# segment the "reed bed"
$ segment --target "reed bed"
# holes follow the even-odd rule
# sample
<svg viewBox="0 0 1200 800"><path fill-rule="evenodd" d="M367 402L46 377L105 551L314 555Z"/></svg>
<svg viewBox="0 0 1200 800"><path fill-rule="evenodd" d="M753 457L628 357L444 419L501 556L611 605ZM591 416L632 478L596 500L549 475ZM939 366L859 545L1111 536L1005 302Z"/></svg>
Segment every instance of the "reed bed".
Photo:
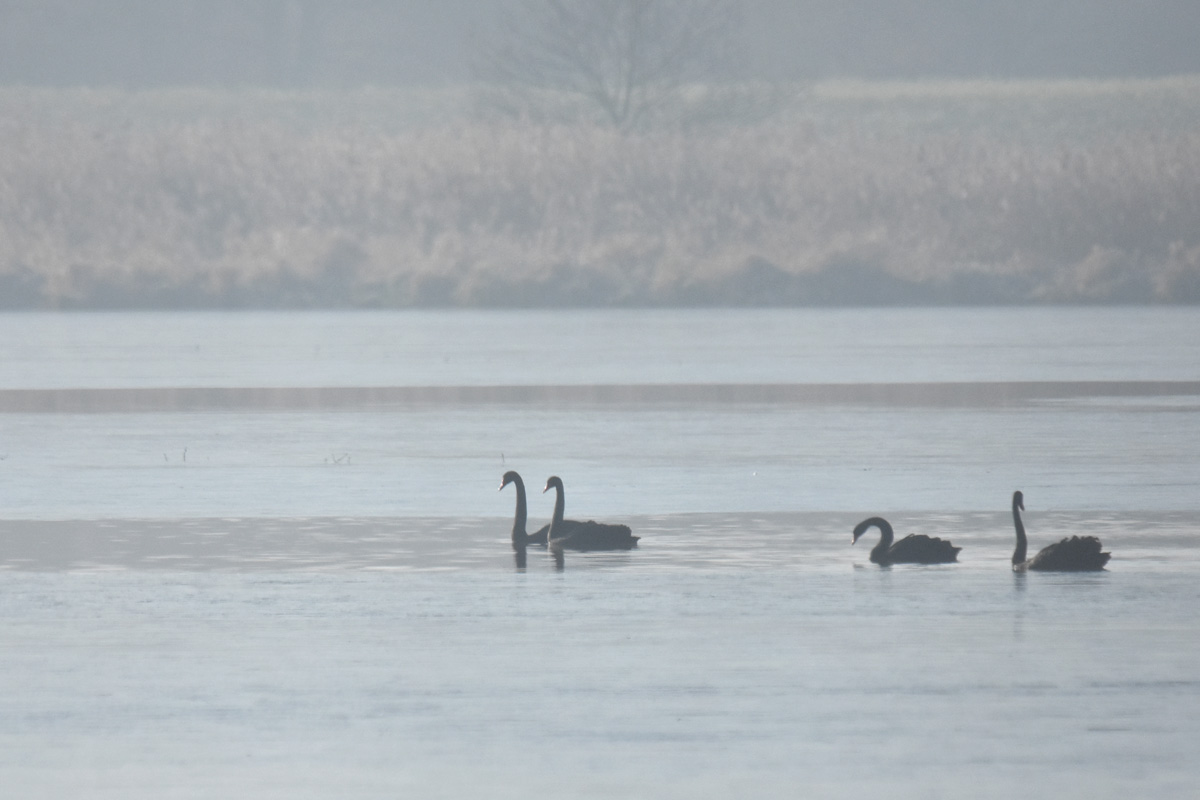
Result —
<svg viewBox="0 0 1200 800"><path fill-rule="evenodd" d="M773 91L770 111L622 133L568 113L531 120L483 113L466 90L318 93L0 89L0 304L7 308L72 307L476 306L897 303L1200 302L1200 77L1134 82L892 84L828 83Z"/></svg>

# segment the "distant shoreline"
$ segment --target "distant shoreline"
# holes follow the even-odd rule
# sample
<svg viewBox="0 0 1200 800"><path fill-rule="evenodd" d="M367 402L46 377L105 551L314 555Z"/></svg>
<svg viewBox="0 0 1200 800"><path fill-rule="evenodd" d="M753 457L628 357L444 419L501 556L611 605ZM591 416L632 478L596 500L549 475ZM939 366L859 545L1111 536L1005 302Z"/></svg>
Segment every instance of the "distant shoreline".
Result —
<svg viewBox="0 0 1200 800"><path fill-rule="evenodd" d="M994 382L722 384L607 384L571 385L313 387L165 387L42 389L0 389L0 413L91 413L226 410L358 410L399 406L481 404L601 405L716 404L857 405L957 407L1007 407L1042 401L1183 397L1200 398L1200 381L998 381Z"/></svg>

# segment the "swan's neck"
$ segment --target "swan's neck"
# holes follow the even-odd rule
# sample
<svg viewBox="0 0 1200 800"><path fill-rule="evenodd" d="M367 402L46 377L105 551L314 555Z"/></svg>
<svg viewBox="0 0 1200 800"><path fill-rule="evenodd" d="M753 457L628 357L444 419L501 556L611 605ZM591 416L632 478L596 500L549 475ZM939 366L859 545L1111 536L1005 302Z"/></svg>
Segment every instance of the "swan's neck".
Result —
<svg viewBox="0 0 1200 800"><path fill-rule="evenodd" d="M518 476L513 482L515 485L517 495L516 502L516 509L512 532L512 537L514 542L519 541L523 544L526 538L527 510L527 504L525 488L522 481Z"/></svg>
<svg viewBox="0 0 1200 800"><path fill-rule="evenodd" d="M1017 565L1024 563L1026 559L1027 549L1027 543L1026 534L1021 515L1021 510L1014 501L1012 510L1017 542L1012 558L1012 564Z"/></svg>
<svg viewBox="0 0 1200 800"><path fill-rule="evenodd" d="M548 538L553 538L556 530L561 528L562 523L564 519L565 503L564 491L561 485L556 485L555 488L556 495L555 504L548 534Z"/></svg>
<svg viewBox="0 0 1200 800"><path fill-rule="evenodd" d="M881 530L881 535L879 543L872 549L871 553L872 559L885 558L894 540L894 532L889 522L882 518L878 518L873 522Z"/></svg>

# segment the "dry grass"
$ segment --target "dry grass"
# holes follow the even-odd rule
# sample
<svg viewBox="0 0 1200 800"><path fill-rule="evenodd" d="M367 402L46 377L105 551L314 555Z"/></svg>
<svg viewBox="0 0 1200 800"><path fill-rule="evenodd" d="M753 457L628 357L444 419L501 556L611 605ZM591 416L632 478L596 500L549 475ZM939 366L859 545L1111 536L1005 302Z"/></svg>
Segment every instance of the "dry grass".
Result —
<svg viewBox="0 0 1200 800"><path fill-rule="evenodd" d="M795 91L793 101L770 116L625 134L573 119L526 121L485 118L469 110L467 92L407 93L373 90L344 94L0 90L0 304L11 307L256 305L482 305L891 302L1200 302L1200 78L1150 82L1088 83L822 84Z"/></svg>

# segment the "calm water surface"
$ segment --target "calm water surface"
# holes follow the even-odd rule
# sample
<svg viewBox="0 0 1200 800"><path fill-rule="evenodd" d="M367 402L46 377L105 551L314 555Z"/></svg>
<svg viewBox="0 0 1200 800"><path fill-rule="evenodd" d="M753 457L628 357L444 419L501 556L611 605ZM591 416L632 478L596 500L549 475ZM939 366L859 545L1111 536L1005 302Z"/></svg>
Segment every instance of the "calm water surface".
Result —
<svg viewBox="0 0 1200 800"><path fill-rule="evenodd" d="M17 796L160 797L723 797L735 796L1058 797L1193 797L1200 770L1190 748L1200 731L1200 492L1200 313L1191 309L642 312L0 315L0 327L0 697L0 780ZM549 515L540 484L552 472L566 479L569 514L629 522L644 539L631 553L569 554L561 570L540 550L518 571L507 542L514 495L495 489L505 468L521 470L531 490L531 528ZM1115 555L1108 571L1090 575L1012 575L1009 494L1024 489L1033 549L1074 533L1097 533ZM921 530L964 547L958 566L875 568L848 534L855 521L876 512L891 517L899 535ZM307 389L417 387L380 401L312 400ZM538 387L525 402L490 401L486 392L447 402L439 387ZM196 402L162 389L286 389L265 405L239 394ZM796 397L772 388L847 385L883 388ZM1082 382L1042 397L1013 389L1027 382ZM638 386L696 386L663 401ZM730 401L710 386L768 387ZM74 410L30 410L32 397Z"/></svg>

